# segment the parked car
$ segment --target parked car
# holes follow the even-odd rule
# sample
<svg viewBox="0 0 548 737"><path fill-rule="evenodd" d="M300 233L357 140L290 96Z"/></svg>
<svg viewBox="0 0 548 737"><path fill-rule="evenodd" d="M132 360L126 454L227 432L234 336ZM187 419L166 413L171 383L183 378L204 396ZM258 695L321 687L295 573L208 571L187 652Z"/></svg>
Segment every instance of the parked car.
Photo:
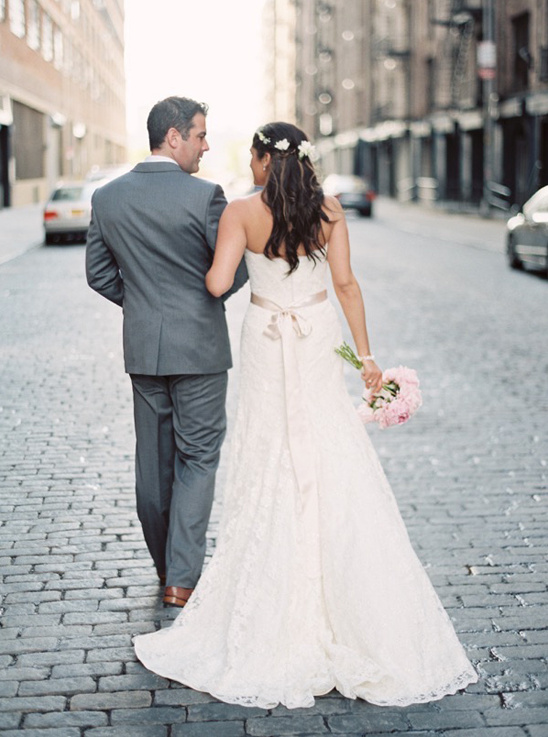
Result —
<svg viewBox="0 0 548 737"><path fill-rule="evenodd" d="M537 191L523 206L519 212L507 221L507 252L508 262L511 268L520 269L526 267L544 271L548 276L548 185Z"/></svg>
<svg viewBox="0 0 548 737"><path fill-rule="evenodd" d="M43 219L45 243L50 244L74 241L85 241L91 218L91 199L93 192L108 180L97 180L90 182L69 182L59 184L53 191L44 208Z"/></svg>
<svg viewBox="0 0 548 737"><path fill-rule="evenodd" d="M371 217L373 212L373 201L375 197L375 193L369 186L366 180L357 176L330 174L325 179L322 186L325 194L335 196L340 202L344 209L348 209L357 210L361 216Z"/></svg>

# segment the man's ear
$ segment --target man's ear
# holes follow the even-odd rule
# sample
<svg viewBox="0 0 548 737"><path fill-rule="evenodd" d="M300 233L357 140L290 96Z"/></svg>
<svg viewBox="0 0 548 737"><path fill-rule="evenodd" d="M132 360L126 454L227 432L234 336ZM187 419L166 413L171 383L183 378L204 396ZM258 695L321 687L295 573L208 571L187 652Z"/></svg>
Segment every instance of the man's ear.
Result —
<svg viewBox="0 0 548 737"><path fill-rule="evenodd" d="M176 128L172 127L168 129L165 140L169 147L173 149L177 147L179 143L181 136L180 132Z"/></svg>

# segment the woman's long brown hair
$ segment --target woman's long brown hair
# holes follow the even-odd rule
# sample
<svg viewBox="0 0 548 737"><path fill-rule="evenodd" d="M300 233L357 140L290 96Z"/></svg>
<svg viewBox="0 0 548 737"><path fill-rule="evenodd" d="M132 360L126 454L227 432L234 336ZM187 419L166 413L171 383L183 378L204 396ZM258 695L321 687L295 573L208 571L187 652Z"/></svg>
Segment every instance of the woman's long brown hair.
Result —
<svg viewBox="0 0 548 737"><path fill-rule="evenodd" d="M294 125L281 122L274 122L265 125L254 134L252 145L261 160L267 151L271 156L270 173L261 197L273 214L273 228L264 250L265 255L269 258L284 257L289 265L289 274L299 267L298 249L303 248L307 257L315 260L325 252L325 242L321 223L330 221L323 209L324 195L316 174L314 166L308 155L300 157L298 147L304 141L308 141L306 134ZM276 149L274 144L285 139L289 142L289 147L285 150Z"/></svg>

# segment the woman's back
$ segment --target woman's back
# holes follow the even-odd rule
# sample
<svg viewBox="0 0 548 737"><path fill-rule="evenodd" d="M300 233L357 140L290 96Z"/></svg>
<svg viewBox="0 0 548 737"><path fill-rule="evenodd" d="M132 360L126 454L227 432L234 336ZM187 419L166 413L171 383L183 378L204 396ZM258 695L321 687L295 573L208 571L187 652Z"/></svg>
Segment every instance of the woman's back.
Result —
<svg viewBox="0 0 548 737"><path fill-rule="evenodd" d="M319 256L317 260L313 260L303 255L299 257L299 267L289 275L287 262L282 258L269 259L260 252L255 252L248 249L244 255L249 276L251 290L253 294L269 299L281 307L285 307L297 304L311 295L318 293L326 289L327 275L327 261L324 255Z"/></svg>
<svg viewBox="0 0 548 737"><path fill-rule="evenodd" d="M264 254L265 247L272 233L274 219L271 210L262 198L262 193L260 192L239 200L240 206L240 216L243 221L246 235L247 249L255 253ZM335 223L340 217L332 203L333 198L326 196L323 210L330 220L321 223L321 243L317 244L318 249L329 241ZM306 256L305 251L301 244L298 250L298 256ZM279 255L283 258L285 253L283 244Z"/></svg>

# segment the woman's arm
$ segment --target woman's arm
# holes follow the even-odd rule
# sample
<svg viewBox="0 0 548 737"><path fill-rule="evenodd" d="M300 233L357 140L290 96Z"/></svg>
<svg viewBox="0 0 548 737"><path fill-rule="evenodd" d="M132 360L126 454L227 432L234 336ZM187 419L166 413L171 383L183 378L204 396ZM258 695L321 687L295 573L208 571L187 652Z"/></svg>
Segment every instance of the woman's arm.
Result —
<svg viewBox="0 0 548 737"><path fill-rule="evenodd" d="M236 272L244 254L247 242L247 238L244 224L243 211L244 207L241 201L235 200L227 205L220 219L214 255L213 263L205 278L206 287L213 296L219 297L226 293L233 285Z"/></svg>
<svg viewBox="0 0 548 737"><path fill-rule="evenodd" d="M346 220L340 203L334 198L328 197L326 201L333 224L328 247L328 261L330 268L335 292L349 326L359 356L367 356L371 354L371 350L367 330L364 304L360 287L351 269L350 256L350 247ZM373 360L364 360L363 365L362 376L368 387L378 392L382 385L382 372Z"/></svg>

